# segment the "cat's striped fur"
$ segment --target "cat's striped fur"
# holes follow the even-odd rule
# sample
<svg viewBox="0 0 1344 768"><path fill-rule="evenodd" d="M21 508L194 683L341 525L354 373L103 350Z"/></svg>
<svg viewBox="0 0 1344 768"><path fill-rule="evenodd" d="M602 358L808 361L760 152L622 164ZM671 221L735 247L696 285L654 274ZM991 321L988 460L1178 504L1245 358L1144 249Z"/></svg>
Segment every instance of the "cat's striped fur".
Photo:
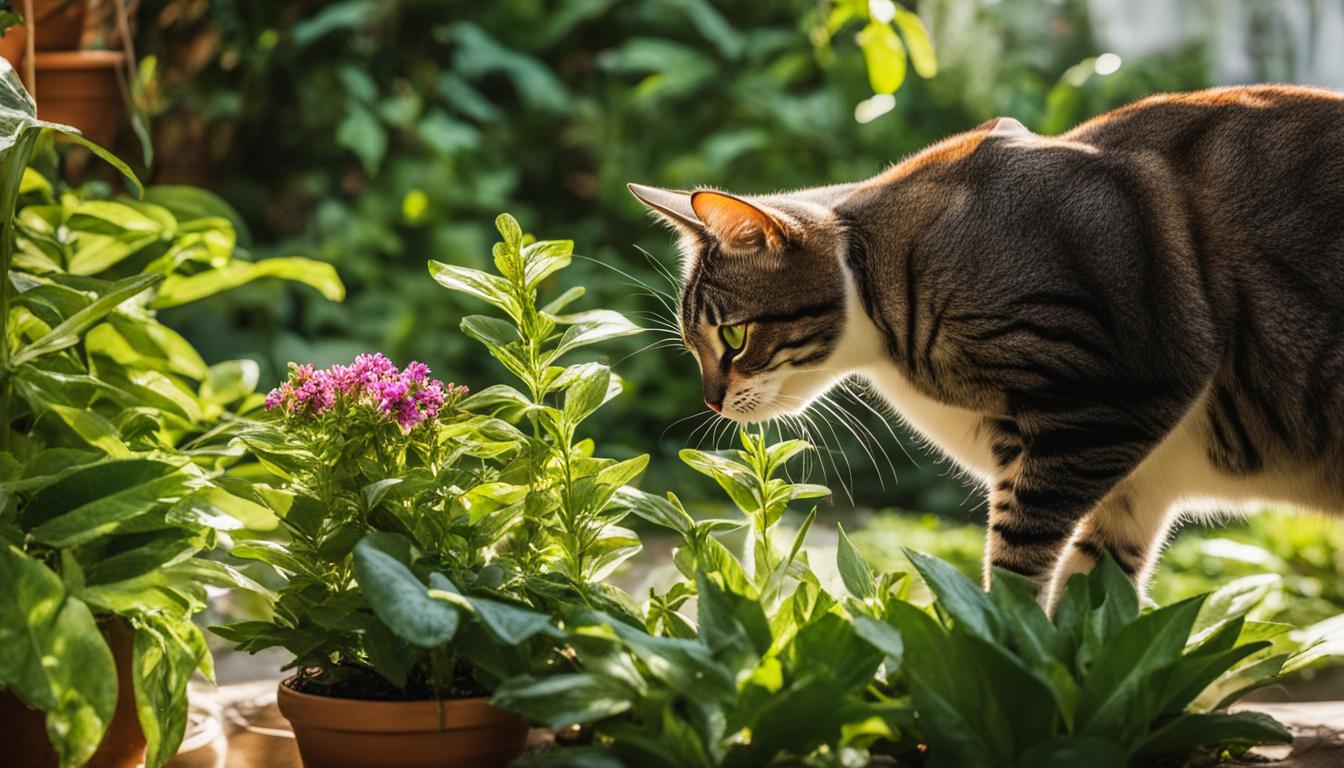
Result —
<svg viewBox="0 0 1344 768"><path fill-rule="evenodd" d="M935 145L869 181L794 193L739 198L709 190L692 195L632 186L637 195L679 228L686 257L681 323L685 339L701 364L706 401L734 420L756 421L800 409L843 376L868 378L912 426L985 483L990 497L988 562L1045 583L1090 568L1105 551L1142 584L1177 509L1250 509L1272 501L1334 513L1344 508L1344 97L1316 89L1262 86L1153 97L1095 119L1056 139L1033 135L1011 119L1000 119ZM719 328L746 323L746 344L738 351L725 345Z"/></svg>

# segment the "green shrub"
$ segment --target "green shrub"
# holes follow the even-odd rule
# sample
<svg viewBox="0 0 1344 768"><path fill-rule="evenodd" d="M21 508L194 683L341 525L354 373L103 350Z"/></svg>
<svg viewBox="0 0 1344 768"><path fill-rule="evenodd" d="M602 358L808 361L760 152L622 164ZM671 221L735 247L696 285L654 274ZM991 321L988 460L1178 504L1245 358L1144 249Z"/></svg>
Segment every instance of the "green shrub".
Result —
<svg viewBox="0 0 1344 768"><path fill-rule="evenodd" d="M150 188L142 200L100 199L55 184L27 166L36 148L49 146L54 132L81 143L116 166L137 193L140 185L120 161L65 129L35 120L33 103L8 64L0 64L0 393L0 686L45 714L48 735L63 767L81 765L94 753L113 716L120 684L132 686L138 719L147 742L146 764L159 767L176 752L187 721L186 687L194 671L212 676L212 657L191 617L206 607L205 584L267 591L226 564L203 556L247 524L266 525L266 510L231 494L222 473L242 455L228 445L234 411L257 407L255 363L237 360L208 367L191 345L156 319L154 309L184 303L263 274L292 277L298 262L280 259L254 263L235 258L233 213L211 195L186 188ZM119 681L112 654L100 631L110 621L126 622L133 634L132 679ZM303 276L335 294L342 288L329 267Z"/></svg>

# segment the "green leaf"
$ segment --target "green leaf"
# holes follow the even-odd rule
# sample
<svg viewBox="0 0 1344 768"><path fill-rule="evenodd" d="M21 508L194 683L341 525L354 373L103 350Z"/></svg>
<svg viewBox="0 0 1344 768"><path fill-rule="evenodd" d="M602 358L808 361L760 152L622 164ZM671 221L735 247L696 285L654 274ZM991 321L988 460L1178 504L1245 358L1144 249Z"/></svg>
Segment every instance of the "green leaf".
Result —
<svg viewBox="0 0 1344 768"><path fill-rule="evenodd" d="M476 297L506 312L517 322L520 318L520 309L511 294L509 284L500 277L481 271L435 261L429 261L429 270L433 279L441 285L452 290Z"/></svg>
<svg viewBox="0 0 1344 768"><path fill-rule="evenodd" d="M1159 714L1164 703L1164 691L1157 676L1179 657L1204 599L1199 596L1156 610L1121 627L1113 633L1101 648L1082 685L1076 719L1076 733L1081 736L1103 737L1128 744L1144 732L1151 721Z"/></svg>
<svg viewBox="0 0 1344 768"><path fill-rule="evenodd" d="M554 361L570 351L611 339L638 333L643 330L618 312L607 310L592 310L572 315L554 317L556 323L568 325L557 346L549 356L548 361Z"/></svg>
<svg viewBox="0 0 1344 768"><path fill-rule="evenodd" d="M46 711L47 733L59 755L62 766L78 766L86 762L96 749L115 712L117 697L117 672L112 655L89 608L81 601L67 595L59 577L44 565L9 545L0 548L0 637L0 683L33 707Z"/></svg>
<svg viewBox="0 0 1344 768"><path fill-rule="evenodd" d="M150 307L160 309L186 304L259 279L270 277L303 283L317 290L330 301L342 301L345 296L345 288L333 266L327 262L301 257L277 257L254 262L234 260L220 267L185 276L176 274L168 276Z"/></svg>
<svg viewBox="0 0 1344 768"><path fill-rule="evenodd" d="M142 184L129 166L108 150L83 136L77 131L64 126L48 123L43 124L48 127L57 128L64 139L82 146L110 165L120 173L127 183L134 197L138 198L144 195L144 189Z"/></svg>
<svg viewBox="0 0 1344 768"><path fill-rule="evenodd" d="M458 627L458 610L453 606L430 597L427 589L406 565L378 547L367 536L355 547L354 558L355 574L361 590L380 619L396 634L412 644L424 648L435 648L452 639Z"/></svg>
<svg viewBox="0 0 1344 768"><path fill-rule="evenodd" d="M617 508L627 510L647 521L672 530L684 535L690 532L696 522L690 515L667 499L629 486L617 489L611 501Z"/></svg>
<svg viewBox="0 0 1344 768"><path fill-rule="evenodd" d="M136 708L139 722L147 743L145 766L151 768L162 766L176 754L184 736L188 715L187 686L193 674L200 665L208 663L209 651L199 629L188 620L152 615L144 619L140 628L135 631L132 664Z"/></svg>
<svg viewBox="0 0 1344 768"><path fill-rule="evenodd" d="M1241 748L1263 744L1292 743L1292 735L1285 727L1266 714L1254 712L1231 713L1186 713L1176 718L1147 737L1133 752L1132 763L1141 765L1153 763L1162 758L1174 758L1179 762L1189 757L1197 747L1209 745Z"/></svg>
<svg viewBox="0 0 1344 768"><path fill-rule="evenodd" d="M560 241L537 241L523 248L521 254L525 268L523 275L525 290L534 290L546 277L570 265L573 251L573 242L569 240Z"/></svg>
<svg viewBox="0 0 1344 768"><path fill-rule="evenodd" d="M854 619L854 628L858 636L886 655L887 663L887 675L891 676L895 674L904 657L904 645L900 632L892 625L864 616L859 616Z"/></svg>
<svg viewBox="0 0 1344 768"><path fill-rule="evenodd" d="M863 53L871 87L874 92L880 94L893 94L900 88L905 78L907 62L905 49L899 37L890 25L872 20L858 34L858 43Z"/></svg>
<svg viewBox="0 0 1344 768"><path fill-rule="evenodd" d="M564 403L564 415L570 425L576 425L603 404L607 398L612 378L610 368L599 363L588 363L577 366L565 392Z"/></svg>
<svg viewBox="0 0 1344 768"><path fill-rule="evenodd" d="M938 70L938 63L934 48L919 15L898 6L894 17L894 21L902 36L909 54L910 61L919 76L926 79L934 77Z"/></svg>
<svg viewBox="0 0 1344 768"><path fill-rule="evenodd" d="M371 111L358 104L348 104L341 122L336 128L335 140L338 145L352 151L359 159L366 174L373 175L377 172L387 149L389 138L386 130Z"/></svg>
<svg viewBox="0 0 1344 768"><path fill-rule="evenodd" d="M48 333L22 349L9 361L12 369L44 355L64 349L77 343L85 331L113 311L123 302L147 290L162 280L162 275L150 274L126 278L115 283L97 299L52 329Z"/></svg>
<svg viewBox="0 0 1344 768"><path fill-rule="evenodd" d="M182 495L187 490L190 476L181 471L179 465L154 460L131 459L103 463L72 473L34 496L25 509L25 515L43 521L31 530L33 538L51 547L67 547L91 541L114 529L121 523L151 510L159 505Z"/></svg>
<svg viewBox="0 0 1344 768"><path fill-rule="evenodd" d="M1191 644L1199 643L1228 623L1244 616L1263 601L1270 592L1282 582L1282 577L1276 574L1266 573L1239 578L1224 585L1210 594L1204 604L1192 630Z"/></svg>
<svg viewBox="0 0 1344 768"><path fill-rule="evenodd" d="M846 589L859 600L866 600L876 597L876 584L870 569L860 553L854 547L841 525L837 524L839 538L837 548L837 566Z"/></svg>
<svg viewBox="0 0 1344 768"><path fill-rule="evenodd" d="M550 633L553 628L547 615L519 606L478 597L467 597L471 609L496 638L507 645L517 645L540 633Z"/></svg>
<svg viewBox="0 0 1344 768"><path fill-rule="evenodd" d="M491 698L491 704L520 714L532 721L559 730L574 724L589 724L620 714L630 709L634 700L634 692L619 680L606 676L590 673L555 674L538 680L524 675L513 678L498 686Z"/></svg>
<svg viewBox="0 0 1344 768"><path fill-rule="evenodd" d="M209 367L205 378L200 382L199 395L201 400L223 406L234 403L255 392L259 379L259 366L255 361L246 359L224 361Z"/></svg>
<svg viewBox="0 0 1344 768"><path fill-rule="evenodd" d="M920 714L922 736L944 764L968 768L990 768L1010 762L1006 741L1012 741L1007 722L988 724L985 718L1002 715L1002 708L984 706L989 697L980 698L983 686L974 666L953 655L947 631L925 613L904 601L894 601L889 608L889 618L900 632L907 657L921 662L904 664L901 675L910 685L916 709Z"/></svg>
<svg viewBox="0 0 1344 768"><path fill-rule="evenodd" d="M1003 636L1002 622L997 610L985 592L953 566L933 556L908 549L904 553L938 599L938 604L959 626L991 643L999 642Z"/></svg>

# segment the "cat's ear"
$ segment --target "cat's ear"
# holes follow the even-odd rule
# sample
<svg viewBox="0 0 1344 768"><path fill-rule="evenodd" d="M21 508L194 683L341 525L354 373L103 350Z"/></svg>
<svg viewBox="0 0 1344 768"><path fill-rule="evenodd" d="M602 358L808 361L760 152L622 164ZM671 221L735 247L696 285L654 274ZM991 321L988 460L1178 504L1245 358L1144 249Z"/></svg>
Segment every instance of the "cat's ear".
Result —
<svg viewBox="0 0 1344 768"><path fill-rule="evenodd" d="M626 185L631 193L651 210L661 216L665 221L679 228L688 228L699 231L704 229L691 204L691 194L689 193L630 183Z"/></svg>
<svg viewBox="0 0 1344 768"><path fill-rule="evenodd" d="M697 217L718 241L733 250L752 251L763 249L776 250L785 242L785 225L774 215L751 203L728 194L712 191L697 191L690 196L691 205Z"/></svg>

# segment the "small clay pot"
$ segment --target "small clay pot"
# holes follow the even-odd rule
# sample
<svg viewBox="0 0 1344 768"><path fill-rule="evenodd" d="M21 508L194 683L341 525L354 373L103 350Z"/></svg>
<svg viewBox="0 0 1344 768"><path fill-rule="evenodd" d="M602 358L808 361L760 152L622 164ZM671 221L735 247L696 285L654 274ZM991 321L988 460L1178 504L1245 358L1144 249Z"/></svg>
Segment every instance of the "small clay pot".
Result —
<svg viewBox="0 0 1344 768"><path fill-rule="evenodd" d="M33 19L36 30L35 47L36 51L67 51L79 48L83 34L88 0L33 0ZM11 6L22 14L24 4L19 0Z"/></svg>
<svg viewBox="0 0 1344 768"><path fill-rule="evenodd" d="M374 701L311 695L292 690L288 679L280 684L277 699L279 710L291 722L305 768L362 768L375 765L386 768L502 768L525 751L528 723L513 713L491 706L485 698L446 700L441 703L434 701Z"/></svg>
<svg viewBox="0 0 1344 768"><path fill-rule="evenodd" d="M23 72L20 68L26 52L27 30L26 25L19 24L7 29L0 38L0 56L7 60L16 71Z"/></svg>
<svg viewBox="0 0 1344 768"><path fill-rule="evenodd" d="M114 51L49 51L36 53L35 68L38 119L74 126L87 138L103 146L108 146L115 140L124 110L124 103L117 77L118 70L125 64L125 54Z"/></svg>
<svg viewBox="0 0 1344 768"><path fill-rule="evenodd" d="M122 618L112 617L100 622L100 628L113 654L118 678L118 697L113 719L98 749L84 768L136 768L144 763L146 742L136 713L132 677L133 631ZM7 768L59 768L59 758L47 737L44 713L28 706L9 691L0 692L0 743L6 756L4 764Z"/></svg>

